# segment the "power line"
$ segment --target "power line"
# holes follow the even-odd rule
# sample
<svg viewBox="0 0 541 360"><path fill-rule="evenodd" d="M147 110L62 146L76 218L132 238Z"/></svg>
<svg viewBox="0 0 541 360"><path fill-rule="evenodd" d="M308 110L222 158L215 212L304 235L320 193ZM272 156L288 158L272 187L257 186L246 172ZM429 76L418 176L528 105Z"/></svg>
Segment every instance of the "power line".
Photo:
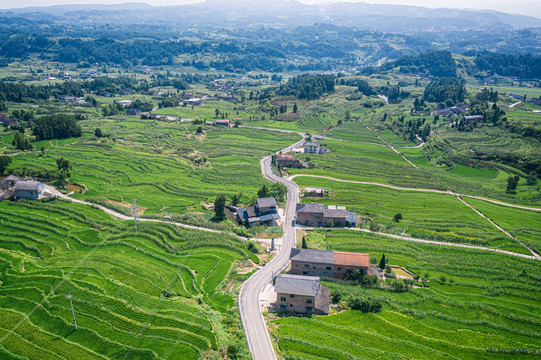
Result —
<svg viewBox="0 0 541 360"><path fill-rule="evenodd" d="M72 313L75 329L76 331L77 329L77 325L75 317L74 310L72 302L72 298L73 296L69 293L66 297L69 299Z"/></svg>

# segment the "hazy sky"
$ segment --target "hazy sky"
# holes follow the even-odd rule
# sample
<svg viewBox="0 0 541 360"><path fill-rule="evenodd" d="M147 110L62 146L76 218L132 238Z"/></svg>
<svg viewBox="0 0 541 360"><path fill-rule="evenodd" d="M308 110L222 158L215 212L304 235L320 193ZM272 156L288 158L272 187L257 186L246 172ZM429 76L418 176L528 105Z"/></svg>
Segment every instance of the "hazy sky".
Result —
<svg viewBox="0 0 541 360"><path fill-rule="evenodd" d="M374 3L381 4L395 4L414 5L433 8L441 7L454 8L490 9L514 13L519 13L529 15L540 16L541 12L540 0L445 0L343 0L341 1ZM31 6L64 5L62 4L90 4L94 3L107 4L111 4L129 2L130 0L15 0L0 0L0 8L4 9ZM132 0L134 2L144 2L155 6L166 5L174 5L198 2L202 0ZM302 2L312 4L326 2L337 1L339 0L300 0Z"/></svg>

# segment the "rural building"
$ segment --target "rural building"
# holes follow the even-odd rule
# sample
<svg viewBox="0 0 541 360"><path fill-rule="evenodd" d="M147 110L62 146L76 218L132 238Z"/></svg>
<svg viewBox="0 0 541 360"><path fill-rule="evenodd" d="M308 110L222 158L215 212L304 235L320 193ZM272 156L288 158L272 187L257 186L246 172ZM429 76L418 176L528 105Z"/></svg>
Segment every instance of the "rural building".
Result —
<svg viewBox="0 0 541 360"><path fill-rule="evenodd" d="M306 187L304 193L304 197L323 197L325 193L325 189L323 188L310 187Z"/></svg>
<svg viewBox="0 0 541 360"><path fill-rule="evenodd" d="M469 116L464 116L463 120L464 124L470 124L475 122L482 121L483 119L483 115L467 115Z"/></svg>
<svg viewBox="0 0 541 360"><path fill-rule="evenodd" d="M20 123L18 121L7 118L8 117L4 114L0 114L0 125L2 125L7 127L14 126L18 126Z"/></svg>
<svg viewBox="0 0 541 360"><path fill-rule="evenodd" d="M361 253L337 251L326 251L310 249L297 249L295 248L291 250L291 266L290 273L295 275L314 276L340 278L344 278L348 272L362 271L366 275L370 265L369 253Z"/></svg>
<svg viewBox="0 0 541 360"><path fill-rule="evenodd" d="M261 224L272 225L276 225L276 220L280 219L278 212L278 205L274 197L268 197L266 198L260 198L256 199L254 205L237 209L237 219L239 223L246 224L250 227Z"/></svg>
<svg viewBox="0 0 541 360"><path fill-rule="evenodd" d="M311 154L325 154L328 150L325 146L320 146L319 142L310 142L306 141L303 146L304 150L304 153Z"/></svg>
<svg viewBox="0 0 541 360"><path fill-rule="evenodd" d="M276 165L285 168L293 167L297 167L299 164L298 160L294 160L294 155L284 155L280 154L276 156Z"/></svg>
<svg viewBox="0 0 541 360"><path fill-rule="evenodd" d="M276 156L275 165L284 168L307 168L309 167L309 163L307 162L294 159L294 155L284 155L280 154Z"/></svg>
<svg viewBox="0 0 541 360"><path fill-rule="evenodd" d="M279 310L298 313L317 314L328 314L330 302L330 289L319 284L319 277L314 277L283 274L276 275L275 290L277 294L277 306Z"/></svg>
<svg viewBox="0 0 541 360"><path fill-rule="evenodd" d="M130 108L126 109L126 115L136 116L140 116L141 114L141 110L137 108Z"/></svg>
<svg viewBox="0 0 541 360"><path fill-rule="evenodd" d="M203 99L197 98L191 98L189 99L184 101L185 105L188 106L198 106L202 105L203 101Z"/></svg>
<svg viewBox="0 0 541 360"><path fill-rule="evenodd" d="M116 100L115 103L118 103L124 106L128 106L132 104L132 101L130 100Z"/></svg>
<svg viewBox="0 0 541 360"><path fill-rule="evenodd" d="M230 120L217 120L213 123L217 126L225 126L229 128L231 124Z"/></svg>
<svg viewBox="0 0 541 360"><path fill-rule="evenodd" d="M524 97L516 94L510 93L508 96L516 100L522 100L523 98Z"/></svg>
<svg viewBox="0 0 541 360"><path fill-rule="evenodd" d="M25 199L36 200L43 194L44 188L44 184L40 182L32 180L21 180L17 181L13 187L13 190L17 199Z"/></svg>
<svg viewBox="0 0 541 360"><path fill-rule="evenodd" d="M15 176L16 175L8 175L0 181L0 189L10 189L14 186L16 182L23 180L25 180L23 178Z"/></svg>
<svg viewBox="0 0 541 360"><path fill-rule="evenodd" d="M322 204L297 204L297 216L296 220L298 224L302 225L315 227L330 226L332 219L332 224L336 227L355 227L357 224L357 220L356 213L351 211L346 210L346 208L342 206L328 206L327 208Z"/></svg>

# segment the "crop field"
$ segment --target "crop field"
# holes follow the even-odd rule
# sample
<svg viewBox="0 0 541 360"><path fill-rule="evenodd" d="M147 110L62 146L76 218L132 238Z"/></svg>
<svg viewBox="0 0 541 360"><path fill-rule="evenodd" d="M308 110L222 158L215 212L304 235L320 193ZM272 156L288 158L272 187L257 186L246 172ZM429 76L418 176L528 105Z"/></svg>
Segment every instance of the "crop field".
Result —
<svg viewBox="0 0 541 360"><path fill-rule="evenodd" d="M541 195L535 186L528 186L524 178L527 174L521 174L523 178L518 186L516 194L506 193L507 179L513 172L502 165L497 168L488 168L460 165L455 169L450 169L445 166L437 167L430 163L428 156L434 157L436 153L442 154L438 150L428 146L421 148L398 148L398 150L420 168L415 168L404 160L401 156L388 147L351 141L341 141L326 139L320 143L332 150L324 155L309 156L316 165L313 169L288 169L289 174L313 174L348 180L375 182L399 186L415 188L425 188L441 190L450 190L459 193L484 196L512 203L541 204ZM448 141L464 141L464 146L477 146L472 144L466 145L466 137L459 138L449 138ZM517 148L521 151L528 151L537 152L537 149L522 149L523 144L517 142ZM297 158L304 160L304 154L300 154ZM503 145L496 142L495 148ZM475 133L470 135L475 139ZM359 127L364 125L356 123Z"/></svg>
<svg viewBox="0 0 541 360"><path fill-rule="evenodd" d="M326 316L298 317L283 317L271 322L272 335L285 359L349 359L354 358L377 359L444 359L531 359L539 357L541 350L539 326L541 322L541 309L538 300L541 295L539 272L541 268L539 261L531 260L467 249L406 242L344 230L322 231L309 231L306 237L309 248L324 248L327 241L333 250L368 252L372 258L379 259L384 252L388 263L403 266L414 273L429 279L426 287L415 287L406 292L395 292L385 288L366 288L359 285L348 285L338 282L324 281L323 285L341 293L343 299L353 295L377 300L383 304L382 312L364 313L358 310L346 310Z"/></svg>
<svg viewBox="0 0 541 360"><path fill-rule="evenodd" d="M503 207L490 203L475 199L466 199L468 203L472 205L486 216L508 231L510 233L538 253L541 252L541 214L538 212Z"/></svg>
<svg viewBox="0 0 541 360"><path fill-rule="evenodd" d="M56 159L62 157L70 160L73 169L71 181L84 186L89 190L82 194L75 194L76 198L97 202L125 213L130 211L129 207L134 197L138 199L138 204L145 214L180 214L205 211L201 202L213 202L216 196L223 192L230 198L234 194L242 194L241 201L248 202L256 195L258 188L269 183L262 178L259 161L262 157L298 141L300 137L294 134L282 134L278 136L271 132L242 128L222 128L205 126L204 135L194 135L198 126L184 123L169 124L152 120L128 119L121 117L117 119L83 121L87 135L82 139L69 139L61 141L45 141L34 143L38 149L43 145L46 149L44 153L37 151L14 156L11 168L16 172L29 168L45 170L56 169ZM98 126L113 139L100 140L90 135Z"/></svg>
<svg viewBox="0 0 541 360"><path fill-rule="evenodd" d="M133 229L133 224L113 220L102 212L86 206L57 201L47 203L20 202L16 203L0 203L0 277L0 356L4 359L34 358L47 359L77 358L84 359L197 359L204 351L214 351L228 339L228 335L216 330L223 328L219 317L235 304L234 293L224 288L236 261L250 256L243 243L225 235L187 230L167 224L139 223L137 234ZM69 301L65 296L72 293L78 330L74 329Z"/></svg>
<svg viewBox="0 0 541 360"><path fill-rule="evenodd" d="M321 187L331 191L330 196L322 198L301 198L304 203L323 203L327 205L344 205L363 219L366 229L371 222L371 228L383 232L398 235L407 235L412 237L484 246L529 254L528 250L496 228L488 221L452 195L398 190L372 185L339 182L330 180L305 177L299 177L295 179L299 187ZM516 209L488 203L484 201L466 198L465 200L507 231L520 231L517 238L539 243L541 239L541 235L536 227L539 222L539 212ZM400 222L393 222L393 216L398 213L402 215ZM493 211L485 214L487 208Z"/></svg>

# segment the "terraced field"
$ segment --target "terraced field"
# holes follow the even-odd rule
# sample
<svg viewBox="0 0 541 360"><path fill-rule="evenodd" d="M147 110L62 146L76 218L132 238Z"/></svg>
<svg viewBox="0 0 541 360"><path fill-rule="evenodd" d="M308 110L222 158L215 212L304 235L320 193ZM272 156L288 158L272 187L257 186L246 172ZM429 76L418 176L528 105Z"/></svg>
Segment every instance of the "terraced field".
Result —
<svg viewBox="0 0 541 360"><path fill-rule="evenodd" d="M528 250L515 240L508 236L451 194L443 194L396 190L373 185L340 182L326 179L299 176L294 179L302 187L322 187L330 191L329 197L320 198L301 198L304 203L323 203L327 205L343 205L363 218L364 227L395 235L405 235L425 239L479 245L522 253L531 254ZM528 246L536 248L541 240L541 235L538 230L539 212L518 209L492 204L485 201L466 198L467 203L471 205L504 229L514 234L518 240L527 242ZM400 222L393 221L393 216L399 212L402 216Z"/></svg>
<svg viewBox="0 0 541 360"><path fill-rule="evenodd" d="M237 260L252 256L238 239L218 234L188 230L166 224L152 223L140 223L136 234L131 223L115 221L100 211L80 205L58 201L42 203L20 201L16 203L0 203L0 319L0 358L5 359L33 358L48 359L78 358L83 359L196 359L204 353L216 352L220 346L227 346L234 334L240 334L234 320L225 326L221 319L234 304L237 287L232 284L226 288ZM78 330L74 329L69 301L65 296L72 293Z"/></svg>
<svg viewBox="0 0 541 360"><path fill-rule="evenodd" d="M538 300L541 295L540 262L496 254L488 254L474 250L449 248L426 244L410 243L343 230L334 230L326 233L322 231L309 232L306 236L309 248L326 248L327 242L333 250L370 252L371 257L379 259L384 252L388 263L404 266L411 271L429 279L426 287L413 288L406 292L394 292L389 289L368 288L326 281L322 284L341 293L343 299L353 296L376 299L384 305L380 313L364 313L358 310L348 310L326 316L300 317L283 317L271 322L272 333L284 358L291 359L347 359L354 358L377 359L437 359L442 358L465 359L532 359L541 356L540 332L541 310Z"/></svg>
<svg viewBox="0 0 541 360"><path fill-rule="evenodd" d="M321 143L332 150L324 155L316 155L310 156L311 161L317 165L313 168L307 169L288 169L289 174L310 174L327 176L340 179L360 181L368 181L413 188L425 188L441 190L451 190L459 193L494 198L505 202L541 205L541 196L536 186L526 185L524 178L519 185L516 194L506 193L507 178L512 174L511 168L507 170L503 165L500 169L479 169L463 165L452 171L444 167L439 168L430 163L429 156L433 156L434 149L427 145L423 148L411 148L397 149L420 168L415 168L390 148L378 145L361 143L349 141L325 140ZM299 154L298 158L304 161L304 154ZM359 122L356 126L363 126Z"/></svg>
<svg viewBox="0 0 541 360"><path fill-rule="evenodd" d="M43 154L39 152L27 153L14 156L11 167L15 173L23 173L29 169L44 171L56 169L56 158L62 157L70 160L73 167L71 181L85 186L89 190L82 195L75 195L76 198L95 202L128 214L132 200L136 197L145 216L168 214L200 213L207 210L200 203L212 201L223 191L229 199L234 195L241 195L241 201L250 202L261 186L270 183L261 177L259 162L261 158L299 140L300 136L293 134L282 134L278 136L269 132L243 128L221 128L205 126L204 135L198 136L194 134L198 126L184 123L171 124L149 120L126 120L124 116L116 119L83 121L86 134L84 139L71 139L59 144L54 141L34 143L38 150L42 145L47 149ZM114 140L98 141L90 135L98 126Z"/></svg>

